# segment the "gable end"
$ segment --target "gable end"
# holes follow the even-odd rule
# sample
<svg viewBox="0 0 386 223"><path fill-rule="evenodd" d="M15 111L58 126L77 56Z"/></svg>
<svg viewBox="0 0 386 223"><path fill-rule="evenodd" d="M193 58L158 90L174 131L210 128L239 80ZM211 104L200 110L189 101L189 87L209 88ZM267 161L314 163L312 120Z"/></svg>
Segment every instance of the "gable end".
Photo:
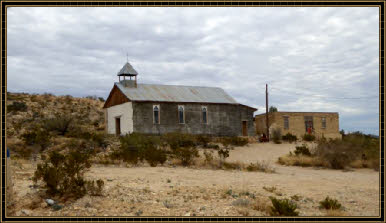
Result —
<svg viewBox="0 0 386 223"><path fill-rule="evenodd" d="M104 108L108 108L117 105L125 103L130 101L125 94L123 94L119 88L115 85L114 86L109 95L103 107Z"/></svg>

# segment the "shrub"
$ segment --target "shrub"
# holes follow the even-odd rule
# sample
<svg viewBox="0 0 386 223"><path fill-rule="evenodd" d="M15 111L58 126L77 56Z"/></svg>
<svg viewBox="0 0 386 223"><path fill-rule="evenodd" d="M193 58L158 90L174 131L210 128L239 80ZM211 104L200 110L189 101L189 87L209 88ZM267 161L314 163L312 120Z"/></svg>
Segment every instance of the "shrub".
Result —
<svg viewBox="0 0 386 223"><path fill-rule="evenodd" d="M98 98L98 97L94 95L92 96L87 96L84 98L95 100L99 99Z"/></svg>
<svg viewBox="0 0 386 223"><path fill-rule="evenodd" d="M314 141L315 140L315 136L311 134L306 133L306 134L303 135L303 140L306 141Z"/></svg>
<svg viewBox="0 0 386 223"><path fill-rule="evenodd" d="M297 136L295 135L290 134L292 133L287 133L286 135L282 136L282 140L287 141L291 143L297 141Z"/></svg>
<svg viewBox="0 0 386 223"><path fill-rule="evenodd" d="M210 151L204 151L203 154L204 152L205 159L205 163L207 163L207 164L212 162L214 158L213 155L212 151L208 152Z"/></svg>
<svg viewBox="0 0 386 223"><path fill-rule="evenodd" d="M306 144L301 145L303 146L298 146L294 147L297 149L293 152L297 155L300 155L311 156L311 153L309 149Z"/></svg>
<svg viewBox="0 0 386 223"><path fill-rule="evenodd" d="M211 140L211 137L204 135L197 135L196 138L197 144L203 146L201 147L207 148L208 145Z"/></svg>
<svg viewBox="0 0 386 223"><path fill-rule="evenodd" d="M248 144L248 139L246 138L234 136L235 137L222 137L220 140L223 145L226 146L230 145L235 146L244 146Z"/></svg>
<svg viewBox="0 0 386 223"><path fill-rule="evenodd" d="M27 111L27 105L23 102L16 102L16 101L11 104L7 106L7 112L18 111L23 112Z"/></svg>
<svg viewBox="0 0 386 223"><path fill-rule="evenodd" d="M274 143L279 144L281 143L281 138L282 138L281 134L281 130L278 128L277 128L273 130L272 135L272 139Z"/></svg>
<svg viewBox="0 0 386 223"><path fill-rule="evenodd" d="M72 124L73 119L70 115L62 114L61 114L56 117L57 118L52 118L44 120L43 121L43 127L44 127L46 131L53 131L57 133L59 135L65 135L69 130L71 122Z"/></svg>
<svg viewBox="0 0 386 223"><path fill-rule="evenodd" d="M332 210L341 209L342 205L335 199L329 198L328 195L325 199L319 202L320 204L320 208L329 209L334 209Z"/></svg>
<svg viewBox="0 0 386 223"><path fill-rule="evenodd" d="M145 154L144 159L153 167L157 166L158 163L163 164L167 159L166 153L162 150L160 149L156 149L152 150L148 149L145 152Z"/></svg>
<svg viewBox="0 0 386 223"><path fill-rule="evenodd" d="M270 212L271 216L298 216L299 212L295 211L297 208L296 202L295 204L292 200L286 199L277 199L273 197L269 197L272 203L272 204Z"/></svg>
<svg viewBox="0 0 386 223"><path fill-rule="evenodd" d="M175 158L179 159L180 160L182 165L185 166L189 166L192 162L194 157L199 157L198 151L196 148L192 147L180 147L176 149L175 148L173 155L174 153Z"/></svg>
<svg viewBox="0 0 386 223"><path fill-rule="evenodd" d="M240 198L232 202L232 205L235 206L244 206L244 207L248 206L250 202L249 201L248 199L244 199Z"/></svg>
<svg viewBox="0 0 386 223"><path fill-rule="evenodd" d="M86 182L86 189L89 194L93 196L101 196L102 194L103 189L104 185L104 181L100 179L95 182L94 180Z"/></svg>
<svg viewBox="0 0 386 223"><path fill-rule="evenodd" d="M98 97L98 100L102 102L105 102L105 99L102 97Z"/></svg>
<svg viewBox="0 0 386 223"><path fill-rule="evenodd" d="M229 148L225 147L227 148L223 148L219 150L218 149L218 154L220 158L220 167L224 161L225 163L225 160L228 156L229 158Z"/></svg>
<svg viewBox="0 0 386 223"><path fill-rule="evenodd" d="M180 147L195 147L196 145L195 139L194 135L190 134L186 134L184 133L172 132L174 133L170 133L164 134L161 138L161 140L165 143L169 145L172 150L174 150Z"/></svg>
<svg viewBox="0 0 386 223"><path fill-rule="evenodd" d="M148 136L138 133L132 133L120 138L120 142L121 144L118 150L114 152L113 157L121 159L126 162L133 163L131 164L136 164L140 161L146 160L151 166L155 166L159 163L163 164L167 160L166 154L163 150L158 148L160 143L160 141L155 137Z"/></svg>
<svg viewBox="0 0 386 223"><path fill-rule="evenodd" d="M220 165L223 167L225 168L223 169L232 170L241 170L243 166L240 162L224 162Z"/></svg>
<svg viewBox="0 0 386 223"><path fill-rule="evenodd" d="M81 148L77 148L72 150L68 153L63 155L55 151L51 152L45 162L38 164L37 168L34 174L33 181L36 183L40 178L44 182L47 189L47 193L51 195L56 195L70 197L79 198L85 195L87 191L87 186L86 188L87 181L84 180L83 175L84 173L91 165L89 161L90 154L86 152L81 150Z"/></svg>
<svg viewBox="0 0 386 223"><path fill-rule="evenodd" d="M28 145L39 145L41 149L41 151L43 151L49 146L51 137L49 133L47 131L39 129L33 129L35 130L28 131L21 135L21 137L27 146Z"/></svg>
<svg viewBox="0 0 386 223"><path fill-rule="evenodd" d="M215 144L207 144L206 148L211 149L219 150L217 149L221 148L217 145Z"/></svg>
<svg viewBox="0 0 386 223"><path fill-rule="evenodd" d="M255 164L251 163L246 167L247 171L258 171L270 173L274 173L275 171L275 169L270 166L269 162L258 162L258 160Z"/></svg>

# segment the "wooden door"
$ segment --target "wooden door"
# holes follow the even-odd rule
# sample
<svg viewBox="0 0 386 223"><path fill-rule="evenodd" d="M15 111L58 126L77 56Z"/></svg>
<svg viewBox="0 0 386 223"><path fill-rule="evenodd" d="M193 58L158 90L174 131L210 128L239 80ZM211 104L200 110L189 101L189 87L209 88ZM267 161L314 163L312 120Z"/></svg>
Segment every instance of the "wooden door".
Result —
<svg viewBox="0 0 386 223"><path fill-rule="evenodd" d="M247 121L242 121L242 134L243 136L247 136L248 135L247 130Z"/></svg>
<svg viewBox="0 0 386 223"><path fill-rule="evenodd" d="M118 134L118 137L121 133L120 121L120 117L116 117L118 118L115 118L116 133L117 136Z"/></svg>

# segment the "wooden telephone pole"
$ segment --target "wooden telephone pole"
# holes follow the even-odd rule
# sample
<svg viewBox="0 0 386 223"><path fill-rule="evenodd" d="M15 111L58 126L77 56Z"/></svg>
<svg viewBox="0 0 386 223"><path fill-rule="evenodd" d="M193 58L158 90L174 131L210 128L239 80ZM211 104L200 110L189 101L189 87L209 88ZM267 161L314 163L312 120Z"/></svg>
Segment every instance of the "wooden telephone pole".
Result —
<svg viewBox="0 0 386 223"><path fill-rule="evenodd" d="M268 86L266 83L266 123L267 133L266 131L268 142L269 140L269 124L268 109Z"/></svg>

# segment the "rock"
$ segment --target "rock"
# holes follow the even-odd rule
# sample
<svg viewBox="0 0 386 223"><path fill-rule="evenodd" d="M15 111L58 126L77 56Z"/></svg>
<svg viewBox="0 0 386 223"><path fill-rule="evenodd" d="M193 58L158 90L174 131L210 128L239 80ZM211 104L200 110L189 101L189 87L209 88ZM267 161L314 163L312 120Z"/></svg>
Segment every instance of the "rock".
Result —
<svg viewBox="0 0 386 223"><path fill-rule="evenodd" d="M190 216L191 215L189 211L188 213L187 213L183 216Z"/></svg>
<svg viewBox="0 0 386 223"><path fill-rule="evenodd" d="M30 215L31 213L31 211L26 209L22 209L21 212L22 213L26 215Z"/></svg>
<svg viewBox="0 0 386 223"><path fill-rule="evenodd" d="M200 208L200 211L202 211L206 209L206 207L204 206Z"/></svg>
<svg viewBox="0 0 386 223"><path fill-rule="evenodd" d="M56 211L61 209L64 207L61 205L55 204L51 207Z"/></svg>
<svg viewBox="0 0 386 223"><path fill-rule="evenodd" d="M352 200L350 200L349 203L356 203L356 201Z"/></svg>
<svg viewBox="0 0 386 223"><path fill-rule="evenodd" d="M51 199L45 199L45 200L48 205L52 205L55 204L55 201Z"/></svg>

